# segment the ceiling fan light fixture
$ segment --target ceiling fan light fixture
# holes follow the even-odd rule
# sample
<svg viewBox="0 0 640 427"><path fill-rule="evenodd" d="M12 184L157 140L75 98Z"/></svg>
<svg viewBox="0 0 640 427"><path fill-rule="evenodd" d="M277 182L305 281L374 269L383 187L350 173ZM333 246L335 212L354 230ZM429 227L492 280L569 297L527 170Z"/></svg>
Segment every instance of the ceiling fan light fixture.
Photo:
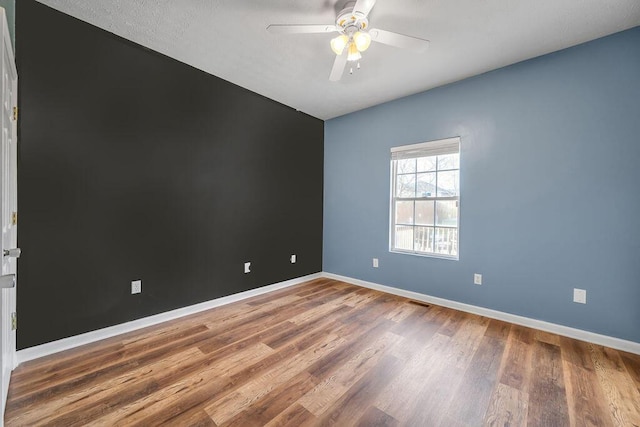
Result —
<svg viewBox="0 0 640 427"><path fill-rule="evenodd" d="M369 47L371 43L371 36L367 32L361 31L357 31L353 36L353 40L355 44L358 51L362 52L366 51Z"/></svg>
<svg viewBox="0 0 640 427"><path fill-rule="evenodd" d="M361 59L362 57L359 50L354 42L349 43L348 51L348 55L347 60L350 61L357 61Z"/></svg>
<svg viewBox="0 0 640 427"><path fill-rule="evenodd" d="M347 68L352 72L353 68L359 69L363 51L367 51L373 41L390 46L408 49L418 52L423 52L429 46L429 41L424 39L405 35L391 31L373 28L369 26L369 15L377 0L343 0L343 9L337 13L335 25L313 24L272 24L267 27L267 31L273 34L299 34L322 33L338 33L336 37L330 40L330 46L335 55L333 66L329 75L329 81L339 81Z"/></svg>
<svg viewBox="0 0 640 427"><path fill-rule="evenodd" d="M341 55L347 45L347 44L349 40L347 36L343 34L332 39L330 43L331 47L331 48L336 55Z"/></svg>

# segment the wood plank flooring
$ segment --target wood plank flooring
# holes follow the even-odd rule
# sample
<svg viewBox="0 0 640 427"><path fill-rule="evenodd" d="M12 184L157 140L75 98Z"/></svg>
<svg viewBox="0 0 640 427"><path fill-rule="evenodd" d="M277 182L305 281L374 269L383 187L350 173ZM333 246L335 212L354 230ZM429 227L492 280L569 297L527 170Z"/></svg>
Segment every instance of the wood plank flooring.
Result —
<svg viewBox="0 0 640 427"><path fill-rule="evenodd" d="M180 426L305 426L309 425L374 426L640 426L640 356L433 305L429 306L327 278L313 281L22 364L12 375L5 420L7 426L53 425L58 426L150 426L162 424Z"/></svg>

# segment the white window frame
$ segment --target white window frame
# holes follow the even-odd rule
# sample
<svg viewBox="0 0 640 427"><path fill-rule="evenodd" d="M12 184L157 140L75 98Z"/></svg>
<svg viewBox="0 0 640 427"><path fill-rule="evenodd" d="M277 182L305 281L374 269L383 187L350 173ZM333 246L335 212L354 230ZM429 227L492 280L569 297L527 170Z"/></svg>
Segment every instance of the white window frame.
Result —
<svg viewBox="0 0 640 427"><path fill-rule="evenodd" d="M397 160L452 154L456 153L460 154L460 137L453 137L444 139L408 145L393 147L391 149L390 175L391 175L390 207L389 248L390 252L445 259L454 260L459 260L460 252L460 188L457 196L438 197L437 194L435 196L407 197L396 197L397 173ZM457 201L457 226L454 228L457 230L457 248L455 256L436 252L420 251L415 251L415 237L414 239L414 250L400 249L395 247L396 238L395 234L396 226L396 201L402 201L405 200L409 201L432 200L436 201L441 200L453 200ZM434 225L425 227L434 229L434 234L436 228L453 228L455 227L441 227L437 226L436 211L434 211ZM458 165L458 180L460 177L460 165ZM414 213L413 226L415 232L415 215ZM436 169L436 180L438 174Z"/></svg>

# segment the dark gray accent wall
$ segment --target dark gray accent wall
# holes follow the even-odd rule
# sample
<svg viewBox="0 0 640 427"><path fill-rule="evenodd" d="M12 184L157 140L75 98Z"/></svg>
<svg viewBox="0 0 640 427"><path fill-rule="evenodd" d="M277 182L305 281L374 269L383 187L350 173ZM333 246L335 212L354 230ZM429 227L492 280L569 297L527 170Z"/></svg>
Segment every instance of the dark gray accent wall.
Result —
<svg viewBox="0 0 640 427"><path fill-rule="evenodd" d="M320 271L322 262L323 122L113 35L30 0L21 0L17 6L17 28L20 112L18 180L19 194L19 244L24 251L19 263L18 312L19 316L18 347L24 348ZM143 294L130 295L130 281L143 280ZM252 262L251 274L243 274L244 261ZM289 263L290 254L297 254L298 263Z"/></svg>

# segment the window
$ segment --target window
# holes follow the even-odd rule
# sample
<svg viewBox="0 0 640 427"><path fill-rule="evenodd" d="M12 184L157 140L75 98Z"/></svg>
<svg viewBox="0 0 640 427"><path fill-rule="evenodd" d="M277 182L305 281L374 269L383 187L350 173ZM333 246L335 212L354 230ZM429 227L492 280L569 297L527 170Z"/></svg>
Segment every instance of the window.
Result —
<svg viewBox="0 0 640 427"><path fill-rule="evenodd" d="M453 259L458 259L459 247L459 178L460 158L459 149L460 139L456 137L442 140L391 148L391 212L390 251L432 256Z"/></svg>

